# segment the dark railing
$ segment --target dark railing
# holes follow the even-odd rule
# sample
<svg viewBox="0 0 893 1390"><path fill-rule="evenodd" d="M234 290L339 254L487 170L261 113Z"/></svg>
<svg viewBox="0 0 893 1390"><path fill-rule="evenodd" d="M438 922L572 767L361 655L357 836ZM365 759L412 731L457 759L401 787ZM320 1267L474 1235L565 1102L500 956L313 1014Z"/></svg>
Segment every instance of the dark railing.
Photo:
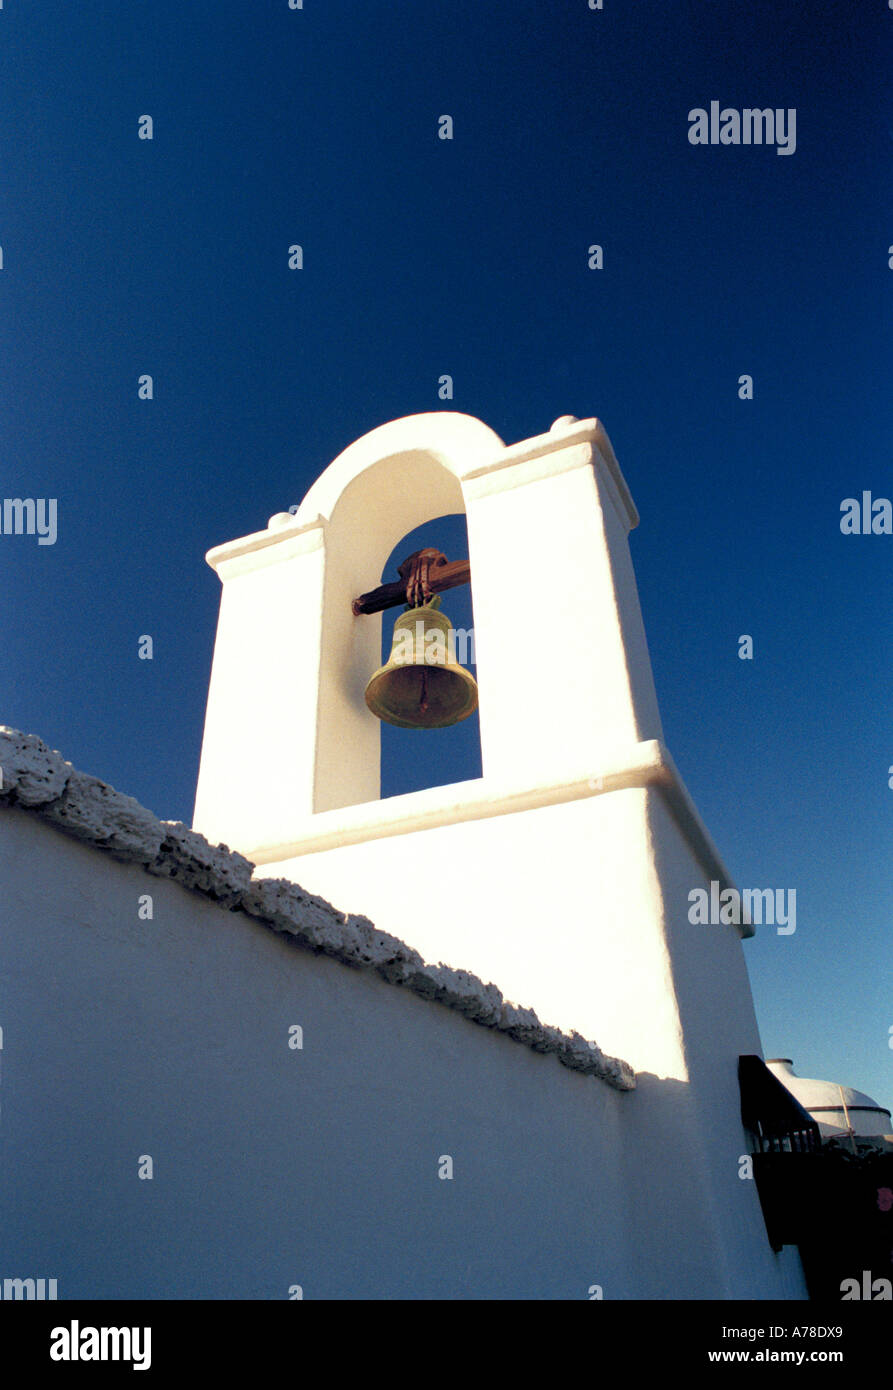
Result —
<svg viewBox="0 0 893 1390"><path fill-rule="evenodd" d="M815 1152L822 1146L819 1125L757 1055L739 1056L738 1076L741 1095L741 1114L743 1125L753 1134L758 1152Z"/></svg>
<svg viewBox="0 0 893 1390"><path fill-rule="evenodd" d="M757 1056L739 1057L742 1122L753 1137L753 1170L770 1244L777 1253L785 1245L798 1245L810 1298L841 1300L845 1283L869 1271L881 1290L893 1282L893 1153L868 1151L855 1154L822 1143L818 1125Z"/></svg>

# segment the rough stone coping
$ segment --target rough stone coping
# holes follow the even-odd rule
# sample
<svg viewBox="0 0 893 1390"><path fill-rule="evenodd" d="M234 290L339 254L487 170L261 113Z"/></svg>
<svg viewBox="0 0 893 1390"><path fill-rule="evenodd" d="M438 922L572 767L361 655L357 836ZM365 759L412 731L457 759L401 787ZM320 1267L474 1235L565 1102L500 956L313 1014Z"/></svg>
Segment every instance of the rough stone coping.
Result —
<svg viewBox="0 0 893 1390"><path fill-rule="evenodd" d="M461 969L426 963L416 951L362 917L346 914L287 879L252 879L253 863L222 844L215 846L180 822L162 822L134 799L77 770L38 738L0 725L0 806L16 806L32 811L61 830L123 861L140 865L150 874L170 878L228 909L241 910L316 953L323 953L346 965L372 971L391 984L402 986L422 997L458 1011L471 1022L499 1031L539 1053L554 1053L563 1066L599 1078L621 1091L635 1090L635 1074L627 1062L606 1055L575 1031L568 1034L540 1022L535 1012L505 1000L498 988Z"/></svg>

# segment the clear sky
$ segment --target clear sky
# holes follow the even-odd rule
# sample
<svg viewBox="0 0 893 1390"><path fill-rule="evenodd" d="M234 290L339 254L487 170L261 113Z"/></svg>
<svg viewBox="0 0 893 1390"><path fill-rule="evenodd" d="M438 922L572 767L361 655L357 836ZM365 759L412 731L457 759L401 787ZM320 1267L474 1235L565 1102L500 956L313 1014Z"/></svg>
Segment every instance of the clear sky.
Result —
<svg viewBox="0 0 893 1390"><path fill-rule="evenodd" d="M890 447L891 11L885 0L608 0L596 11L583 0L304 0L214 0L6 2L1 12L2 497L57 498L58 539L1 534L0 720L33 733L165 818L190 821L219 595L205 550L255 529L295 502L339 451L371 428L399 416L446 408L480 417L509 443L543 432L562 413L602 418L643 518L631 544L668 745L738 885L797 890L797 932L785 937L765 928L745 947L767 1056L790 1055L800 1074L840 1079L893 1104L891 535L842 535L842 499L893 496ZM690 109L795 109L796 146L690 143ZM386 742L386 791L478 773L472 725L437 745L433 775L404 740ZM534 633L525 659L561 660ZM153 636L154 660L137 659L139 635ZM304 270L288 269L288 247L303 246ZM453 116L454 139L438 139L438 117ZM453 401L437 398L441 375L453 376ZM152 374L154 399L137 398L142 373ZM753 660L738 659L740 635L753 637ZM138 139L140 116L153 117L153 140ZM589 269L588 248L603 247L603 269ZM753 377L753 399L739 398L741 376ZM460 532L442 527L452 559Z"/></svg>

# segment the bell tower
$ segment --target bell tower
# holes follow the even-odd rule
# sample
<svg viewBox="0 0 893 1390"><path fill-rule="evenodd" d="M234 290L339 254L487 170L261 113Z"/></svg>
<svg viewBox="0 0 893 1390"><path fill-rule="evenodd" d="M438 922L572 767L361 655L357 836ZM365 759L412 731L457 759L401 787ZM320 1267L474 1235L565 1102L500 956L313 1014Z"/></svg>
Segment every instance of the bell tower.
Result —
<svg viewBox="0 0 893 1390"><path fill-rule="evenodd" d="M256 863L255 876L288 880L400 938L429 961L469 970L549 1025L578 1032L637 1072L615 1136L618 1170L647 1190L644 1210L675 1211L680 1182L698 1213L699 1235L690 1257L709 1269L713 1297L753 1296L757 1286L779 1291L753 1185L740 1180L739 1156L747 1150L737 1078L739 1056L762 1053L740 941L752 927L691 922L691 890L721 891L733 885L664 745L627 539L639 518L601 422L563 416L544 434L507 447L484 423L460 414L431 412L387 423L349 446L311 487L296 515L278 514L264 531L218 546L206 557L223 582L194 824L211 840L221 839ZM402 536L429 520L465 511L473 598L483 776L381 800L379 723L364 696L381 656L381 614L356 609L382 581L382 566ZM674 1248L685 1259L692 1231L682 1230ZM438 738L436 727L411 737Z"/></svg>
<svg viewBox="0 0 893 1390"><path fill-rule="evenodd" d="M739 939L750 928L692 926L687 920L688 892L729 878L665 748L627 537L639 517L601 422L563 416L544 434L507 447L484 423L459 413L437 412L392 421L351 444L312 485L297 513L272 516L267 529L214 548L207 557L223 583L195 811L195 829L246 854L261 876L286 878L400 937L429 959L472 970L549 1023L577 1030L638 1068L683 1078L715 1044L708 1017L720 1034L739 1028L733 1054L760 1050ZM381 661L381 616L355 613L353 601L382 582L381 567L401 537L428 520L465 511L474 609L483 777L380 800L380 724L365 702L366 685ZM706 973L722 994L707 992L687 1017ZM437 738L436 728L412 737Z"/></svg>
<svg viewBox="0 0 893 1390"><path fill-rule="evenodd" d="M243 850L262 851L291 840L308 815L379 798L379 725L365 706L364 686L380 659L381 615L354 616L351 601L379 581L382 562L402 535L439 515L465 511L475 600L475 641L481 690L481 734L484 777L488 780L575 777L621 744L660 736L660 723L626 538L639 519L601 423L562 416L545 435L508 447L483 423L461 414L441 412L408 417L377 428L345 450L309 490L297 514L271 517L267 530L217 547L206 557L223 584L196 804L196 827ZM517 659L523 649L531 655L519 694Z"/></svg>

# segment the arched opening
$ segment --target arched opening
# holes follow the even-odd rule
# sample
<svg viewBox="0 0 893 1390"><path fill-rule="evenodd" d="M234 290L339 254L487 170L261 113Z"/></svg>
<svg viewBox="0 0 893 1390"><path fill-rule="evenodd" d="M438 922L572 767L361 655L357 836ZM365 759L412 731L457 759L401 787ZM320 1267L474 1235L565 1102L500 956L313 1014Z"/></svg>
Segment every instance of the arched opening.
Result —
<svg viewBox="0 0 893 1390"><path fill-rule="evenodd" d="M320 584L319 664L311 670L317 687L312 806L314 814L381 799L381 723L367 708L364 691L369 678L382 661L381 632L391 633L391 611L356 614L353 600L380 584L384 561L399 551L398 563L420 546L410 538L421 535L440 540L439 533L419 529L433 518L459 517L460 538L452 544L446 532L439 550L468 553L464 539L465 494L461 477L477 464L484 467L503 446L493 432L468 417L444 412L412 417L378 428L350 447L333 462L304 498L297 518L312 527L319 518L323 534L322 563L310 577ZM481 769L480 753L471 761L458 753L470 734L450 736L449 730L405 732L439 750L404 761L405 738L387 779L390 797L409 785L443 786ZM448 618L455 611L444 605Z"/></svg>
<svg viewBox="0 0 893 1390"><path fill-rule="evenodd" d="M457 724L445 728L428 730L406 729L381 722L381 799L406 793L480 777L482 773L479 715L476 710L471 716ZM397 566L413 552L429 546L439 549L452 561L467 558L469 554L465 514L444 515L411 530L395 546L382 569L381 583L398 579ZM457 635L457 659L476 677L472 592L470 583L446 591L442 596L442 611L447 614ZM402 606L385 611L382 622L382 662L386 662L391 652L394 624L403 611Z"/></svg>

